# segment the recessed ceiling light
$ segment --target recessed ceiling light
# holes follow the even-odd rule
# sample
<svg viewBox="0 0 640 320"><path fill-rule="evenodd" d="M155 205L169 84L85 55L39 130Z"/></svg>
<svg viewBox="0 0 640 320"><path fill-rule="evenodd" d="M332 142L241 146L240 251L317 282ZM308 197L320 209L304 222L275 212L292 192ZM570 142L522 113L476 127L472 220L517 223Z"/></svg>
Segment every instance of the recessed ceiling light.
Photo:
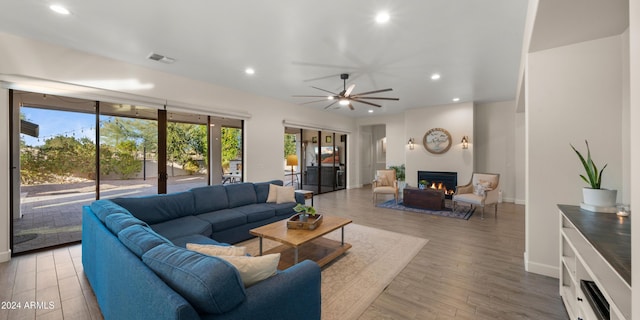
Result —
<svg viewBox="0 0 640 320"><path fill-rule="evenodd" d="M246 68L245 71L246 74L251 75L255 74L255 70L254 69L249 67L250 68Z"/></svg>
<svg viewBox="0 0 640 320"><path fill-rule="evenodd" d="M370 109L369 108L368 113L373 113L374 111Z"/></svg>
<svg viewBox="0 0 640 320"><path fill-rule="evenodd" d="M456 98L458 97L452 99L453 102L457 102L460 101L460 98Z"/></svg>
<svg viewBox="0 0 640 320"><path fill-rule="evenodd" d="M59 5L51 5L49 8L53 11L57 13L65 15L69 15L70 13L70 11L63 6Z"/></svg>
<svg viewBox="0 0 640 320"><path fill-rule="evenodd" d="M440 74L435 73L431 75L431 79L433 80L437 80L441 78Z"/></svg>
<svg viewBox="0 0 640 320"><path fill-rule="evenodd" d="M378 24L382 24L387 23L390 19L390 17L388 13L386 12L381 12L376 15L375 20Z"/></svg>

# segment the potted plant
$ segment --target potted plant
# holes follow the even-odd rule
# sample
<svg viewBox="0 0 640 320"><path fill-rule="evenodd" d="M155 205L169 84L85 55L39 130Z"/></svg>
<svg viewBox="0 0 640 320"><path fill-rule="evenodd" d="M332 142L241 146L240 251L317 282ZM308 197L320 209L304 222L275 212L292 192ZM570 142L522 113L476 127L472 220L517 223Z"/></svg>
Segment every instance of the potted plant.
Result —
<svg viewBox="0 0 640 320"><path fill-rule="evenodd" d="M396 174L396 178L398 181L398 188L400 193L402 193L402 191L406 185L405 178L405 166L406 165L403 164L396 166L389 166L389 169L391 169L395 170Z"/></svg>
<svg viewBox="0 0 640 320"><path fill-rule="evenodd" d="M571 146L574 151L577 155L584 168L586 175L579 175L590 187L583 187L583 202L580 206L584 209L595 211L607 211L615 212L615 207L617 194L617 190L612 190L601 188L602 176L604 169L608 166L605 164L599 171L598 168L591 158L589 145L587 140L584 141L587 147L587 158L585 159L581 153L572 145Z"/></svg>
<svg viewBox="0 0 640 320"><path fill-rule="evenodd" d="M314 207L298 203L293 209L295 212L299 214L299 218L300 222L307 222L308 220L309 215L314 216L316 215L316 211Z"/></svg>

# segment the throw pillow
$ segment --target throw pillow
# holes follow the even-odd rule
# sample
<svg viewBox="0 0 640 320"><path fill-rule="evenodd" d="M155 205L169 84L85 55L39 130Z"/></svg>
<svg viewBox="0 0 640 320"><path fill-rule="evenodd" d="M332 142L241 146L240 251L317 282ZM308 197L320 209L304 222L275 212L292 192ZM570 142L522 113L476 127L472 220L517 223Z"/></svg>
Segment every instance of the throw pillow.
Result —
<svg viewBox="0 0 640 320"><path fill-rule="evenodd" d="M485 195L485 188L482 184L478 183L474 185L474 194L478 196L484 197Z"/></svg>
<svg viewBox="0 0 640 320"><path fill-rule="evenodd" d="M275 203L277 200L277 196L278 188L279 186L272 184L270 184L269 187L269 191L268 196L266 202L269 203Z"/></svg>
<svg viewBox="0 0 640 320"><path fill-rule="evenodd" d="M245 286L248 287L258 282L268 278L276 274L277 268L280 258L280 253L270 254L256 257L244 256L216 256L219 258L225 260L236 267Z"/></svg>
<svg viewBox="0 0 640 320"><path fill-rule="evenodd" d="M378 182L378 186L389 186L390 184L388 179L386 175L383 175L379 177Z"/></svg>
<svg viewBox="0 0 640 320"><path fill-rule="evenodd" d="M277 198L276 203L279 204L283 203L296 202L295 197L295 190L291 187L278 187Z"/></svg>
<svg viewBox="0 0 640 320"><path fill-rule="evenodd" d="M224 256L242 256L246 255L246 247L227 246L211 245L207 245L191 243L186 243L186 249L194 251L211 256L223 255Z"/></svg>
<svg viewBox="0 0 640 320"><path fill-rule="evenodd" d="M485 191L489 191L494 189L493 184L491 181L488 181L480 179L479 182L479 184L483 186Z"/></svg>

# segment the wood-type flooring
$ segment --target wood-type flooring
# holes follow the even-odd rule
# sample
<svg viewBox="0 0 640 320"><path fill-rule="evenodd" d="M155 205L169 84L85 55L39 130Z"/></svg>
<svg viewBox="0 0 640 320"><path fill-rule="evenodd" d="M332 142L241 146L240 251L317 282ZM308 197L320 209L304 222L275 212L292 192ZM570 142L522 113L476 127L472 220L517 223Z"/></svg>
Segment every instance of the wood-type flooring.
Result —
<svg viewBox="0 0 640 320"><path fill-rule="evenodd" d="M485 213L485 219L481 221L479 211L468 220L463 220L378 208L373 205L370 187L328 193L314 196L314 205L321 213L338 215L352 219L354 223L429 239L428 243L364 313L361 319L569 319L558 294L558 279L525 272L523 262L525 227L524 206L507 203L499 204L497 218L494 217L492 208ZM53 302L53 308L46 308L49 304L34 308L15 311L0 309L0 319L102 319L98 305L82 270L80 244L15 257L9 262L0 264L0 302Z"/></svg>

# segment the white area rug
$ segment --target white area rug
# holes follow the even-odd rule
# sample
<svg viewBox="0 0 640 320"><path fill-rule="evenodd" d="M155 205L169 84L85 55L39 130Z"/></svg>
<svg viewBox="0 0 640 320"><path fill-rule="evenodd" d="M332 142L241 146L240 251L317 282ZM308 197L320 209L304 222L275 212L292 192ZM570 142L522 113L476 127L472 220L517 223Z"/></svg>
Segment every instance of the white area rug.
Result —
<svg viewBox="0 0 640 320"><path fill-rule="evenodd" d="M355 224L350 224L345 227L345 242L352 244L352 248L322 269L322 319L331 320L336 319L345 320L358 318L397 275L414 257L429 240ZM253 239L237 245L247 246L248 252L253 255L258 255L258 239ZM339 229L324 237L339 241L341 236ZM265 250L279 245L279 243L265 239L263 245Z"/></svg>

